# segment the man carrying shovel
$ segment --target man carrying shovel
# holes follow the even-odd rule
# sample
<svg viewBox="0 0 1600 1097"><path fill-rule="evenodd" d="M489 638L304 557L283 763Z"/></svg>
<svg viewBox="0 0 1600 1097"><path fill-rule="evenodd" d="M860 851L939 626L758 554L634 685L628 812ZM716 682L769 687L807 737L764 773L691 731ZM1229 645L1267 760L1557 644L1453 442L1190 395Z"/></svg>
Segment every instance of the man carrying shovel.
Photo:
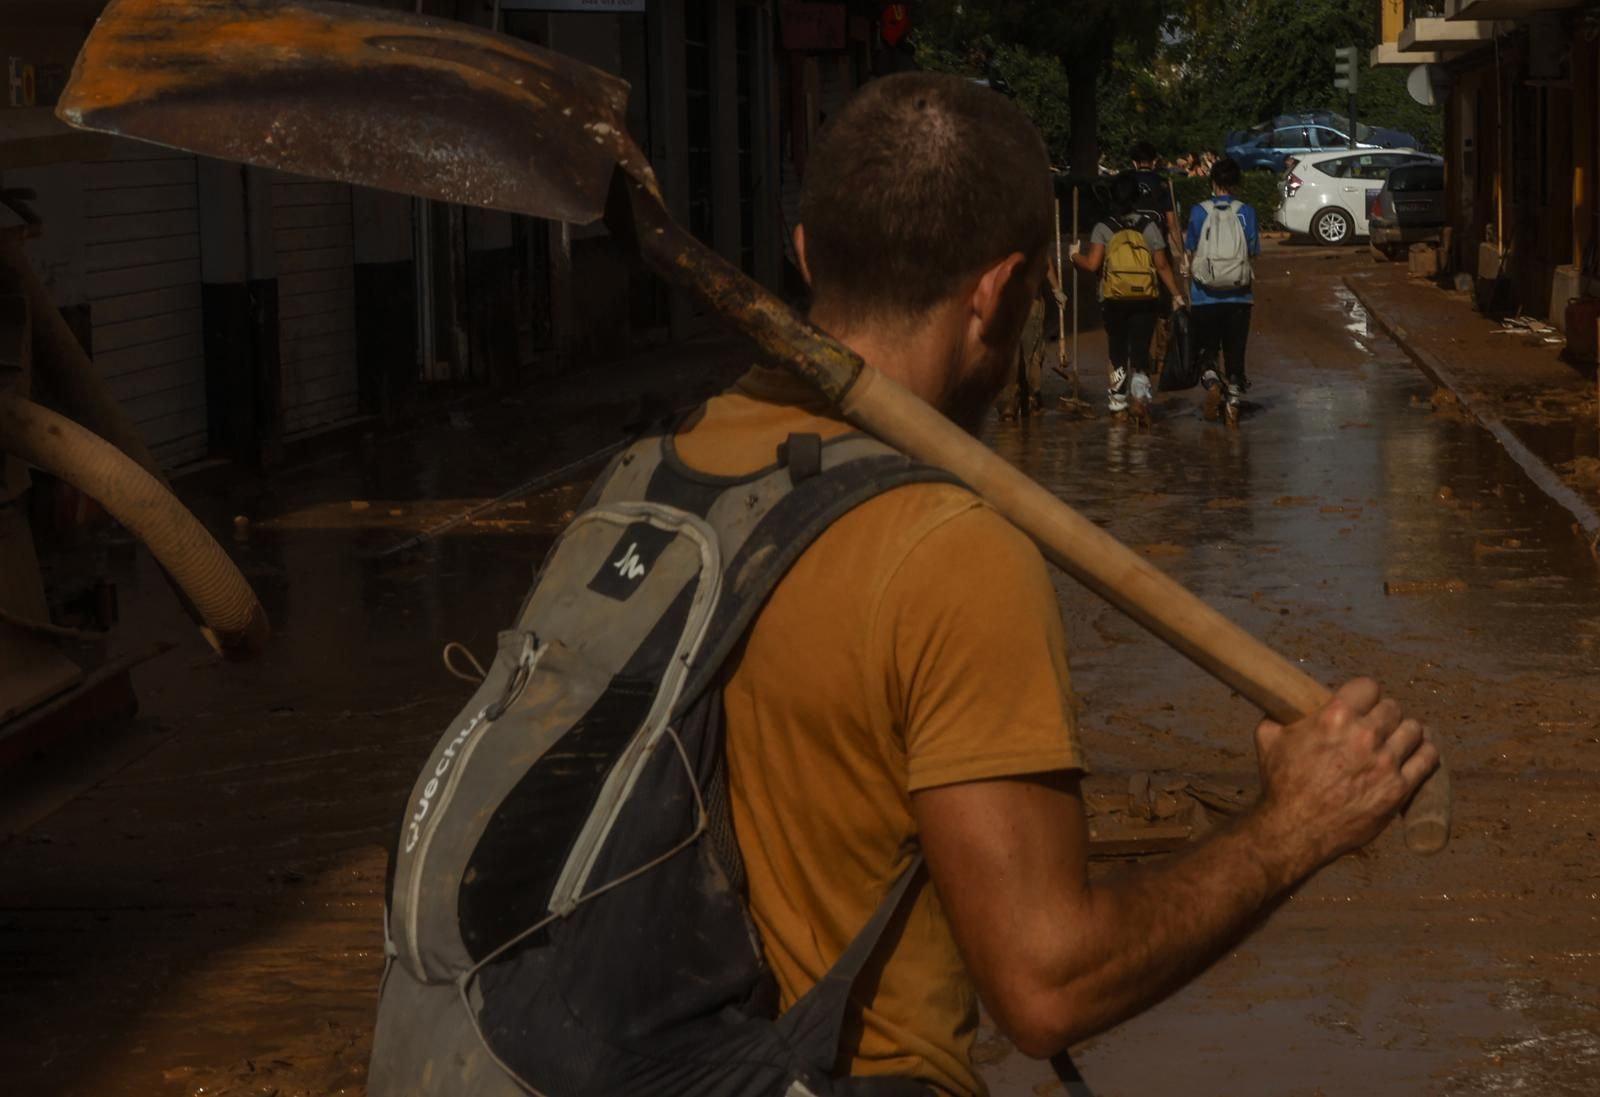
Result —
<svg viewBox="0 0 1600 1097"><path fill-rule="evenodd" d="M1036 546L972 493L954 484L898 487L844 515L796 562L758 617L725 685L728 760L735 829L746 864L750 909L787 1006L825 974L920 847L928 868L854 998L838 1066L841 1074L910 1077L939 1095L985 1092L971 1053L980 999L1020 1051L1049 1057L1154 1005L1204 970L1322 865L1374 838L1437 762L1419 727L1371 680L1348 682L1324 708L1289 728L1265 721L1256 730L1262 797L1234 823L1171 859L1091 882L1080 780L1084 764L1073 715L1064 631L1052 582ZM917 72L873 81L829 121L808 166L794 244L813 293L812 321L927 401L974 430L1015 367L1018 340L1045 271L1053 208L1045 148L1033 125L1003 96L958 78ZM839 435L851 429L809 388L777 370L759 368L703 408L675 439L683 461L703 474L740 475L765 465L789 434Z"/></svg>
<svg viewBox="0 0 1600 1097"><path fill-rule="evenodd" d="M387 976L369 1089L399 1095L524 1092L501 1055L554 1059L542 1092L616 1093L582 1086L626 1050L627 1093L876 1096L981 1093L971 1053L979 997L1024 1053L1049 1056L1150 1006L1203 970L1321 865L1373 838L1438 761L1418 726L1366 679L1328 693L932 410L975 428L1004 383L1045 268L1052 216L1044 143L1023 115L991 90L951 77L912 73L875 82L833 117L810 163L794 245L825 340L669 220L641 155L622 130L623 89L608 76L481 31L368 9L209 1L174 19L170 2L115 0L100 18L59 109L68 119L231 158L458 201L465 186L485 204L587 224L601 214L663 275L731 317L791 374L759 369L676 428L632 474L663 473L730 533L762 497L739 493L754 468L765 484L818 485L818 440L860 427L960 474L962 480L907 478L840 513L758 600L738 601L744 579L783 546L768 540L722 577L736 612L757 614L706 670L723 704L692 709L726 737L672 732L667 688L622 661L605 694L645 721L580 707L604 639L581 628L618 620L634 583L702 622L713 612L699 585L671 586L718 556L700 513L617 501L630 524L583 588L591 615L540 637L521 631L516 672L496 661L505 692L447 731L418 781L417 844L400 835ZM1099 593L1289 726L1264 721L1255 732L1264 792L1252 809L1182 855L1111 880L1091 882L1062 624L1042 557L1018 526ZM661 733L630 773L676 776L661 813L695 800L688 845L635 830L637 844L613 851L619 800L588 814L554 885L526 884L532 852L548 862L549 838L494 806L543 808L551 797L470 796L466 752L507 751L517 766L475 765L473 780L497 783L591 767L600 740L563 738L552 769L526 768L520 718L572 708L630 751ZM370 106L374 69L414 92L411 109L477 141L441 172L437 147ZM622 899L675 881L695 886L665 900L731 914L727 946L697 923L670 940ZM1438 850L1448 836L1448 783L1423 786L1407 822L1412 848ZM699 761L726 776L728 810L713 827L685 740L726 747ZM785 1008L817 983L825 1011L790 1009L770 1022L766 972L748 969L750 923ZM619 994L582 964L618 950L655 974L654 997L632 967L618 973ZM591 1031L568 1003L580 988L630 1027ZM701 998L718 965L750 981L743 996ZM863 925L882 947L849 950L851 977L822 978ZM706 968L677 973L660 956L698 941ZM637 553L665 533L685 550L665 568ZM665 645L654 665L681 687L684 649ZM737 840L740 880L720 871L714 846ZM586 891L592 869L615 851L614 876ZM583 659L565 646L534 668L564 633L588 644ZM727 1039L681 1054L706 1029ZM418 860L454 852L457 861L437 871ZM718 1087L682 1084L696 1072L717 1075ZM545 1025L521 1007L542 994ZM307 85L317 89L315 115L300 111ZM496 110L522 125L478 125ZM619 932L585 935L608 916ZM577 604L558 590L552 612Z"/></svg>

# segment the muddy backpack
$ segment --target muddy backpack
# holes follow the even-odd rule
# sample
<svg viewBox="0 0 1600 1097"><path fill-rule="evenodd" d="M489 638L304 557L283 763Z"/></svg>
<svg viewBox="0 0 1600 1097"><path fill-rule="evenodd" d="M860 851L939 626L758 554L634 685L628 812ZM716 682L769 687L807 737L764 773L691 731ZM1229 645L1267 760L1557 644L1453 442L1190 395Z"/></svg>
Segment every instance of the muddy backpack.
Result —
<svg viewBox="0 0 1600 1097"><path fill-rule="evenodd" d="M1159 294L1154 257L1144 234L1145 229L1153 220L1140 214L1110 222L1113 233L1106 249L1104 265L1103 298L1107 300L1154 300Z"/></svg>
<svg viewBox="0 0 1600 1097"><path fill-rule="evenodd" d="M1249 245L1238 203L1232 200L1213 198L1205 203L1205 217L1193 256L1192 269L1194 279L1205 288L1213 290L1243 290L1252 284L1253 274L1249 256Z"/></svg>
<svg viewBox="0 0 1600 1097"><path fill-rule="evenodd" d="M368 1088L369 1097L870 1097L927 1093L910 1080L833 1078L847 996L919 867L887 882L879 908L825 978L783 1013L744 899L743 863L733 834L724 766L722 688L724 665L775 584L818 535L848 510L894 486L948 478L857 434L822 443L815 435L791 435L775 465L747 478L713 478L684 467L666 433L637 442L614 462L551 551L477 692L441 737L416 782L400 828L386 901L386 960Z"/></svg>

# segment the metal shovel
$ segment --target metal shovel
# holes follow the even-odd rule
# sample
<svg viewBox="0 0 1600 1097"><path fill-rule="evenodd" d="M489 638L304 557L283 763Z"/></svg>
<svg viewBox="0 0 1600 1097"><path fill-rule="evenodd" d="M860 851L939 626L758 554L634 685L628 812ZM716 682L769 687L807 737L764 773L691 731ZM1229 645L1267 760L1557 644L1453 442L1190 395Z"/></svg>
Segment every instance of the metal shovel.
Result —
<svg viewBox="0 0 1600 1097"><path fill-rule="evenodd" d="M216 157L415 195L582 224L601 219L668 282L692 293L758 343L772 360L807 380L857 426L913 457L953 472L1037 542L1048 558L1277 721L1290 722L1324 704L1329 691L999 457L924 402L813 326L679 227L666 212L652 169L625 130L626 83L559 54L468 25L316 0L111 0L79 57L57 113L68 122ZM1406 838L1416 852L1436 852L1449 840L1449 779L1441 767L1418 792L1406 811Z"/></svg>

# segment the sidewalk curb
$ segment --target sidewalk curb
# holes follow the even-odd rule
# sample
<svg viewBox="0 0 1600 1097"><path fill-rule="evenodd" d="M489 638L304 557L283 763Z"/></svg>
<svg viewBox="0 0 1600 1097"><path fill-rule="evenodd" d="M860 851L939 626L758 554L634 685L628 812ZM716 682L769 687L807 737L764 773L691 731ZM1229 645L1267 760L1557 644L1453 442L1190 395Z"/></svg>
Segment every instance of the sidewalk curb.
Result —
<svg viewBox="0 0 1600 1097"><path fill-rule="evenodd" d="M1535 485L1554 502L1568 511L1575 518L1574 532L1582 538L1600 563L1600 516L1589 503L1564 483L1554 469L1529 449L1499 417L1473 398L1448 367L1438 356L1414 343L1406 330L1379 309L1363 291L1359 280L1347 274L1342 279L1345 286L1367 312L1368 317L1392 339L1431 381L1450 390L1480 425L1495 438Z"/></svg>

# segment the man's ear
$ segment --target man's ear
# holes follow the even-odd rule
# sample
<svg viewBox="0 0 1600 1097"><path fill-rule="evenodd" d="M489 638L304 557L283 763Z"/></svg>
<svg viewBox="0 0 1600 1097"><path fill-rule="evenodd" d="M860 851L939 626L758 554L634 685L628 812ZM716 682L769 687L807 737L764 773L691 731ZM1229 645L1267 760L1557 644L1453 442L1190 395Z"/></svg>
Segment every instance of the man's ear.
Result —
<svg viewBox="0 0 1600 1097"><path fill-rule="evenodd" d="M972 311L986 343L996 342L995 333L1009 334L1015 328L1020 328L1020 317L1014 314L1020 309L1024 314L1029 304L1028 295L1016 287L1027 275L1027 259L1021 252L1014 252L991 266L980 276L972 292L971 301Z"/></svg>
<svg viewBox="0 0 1600 1097"><path fill-rule="evenodd" d="M793 231L793 244L800 271L807 286L811 286L811 276L807 261L805 245L805 234L803 224L797 224Z"/></svg>

